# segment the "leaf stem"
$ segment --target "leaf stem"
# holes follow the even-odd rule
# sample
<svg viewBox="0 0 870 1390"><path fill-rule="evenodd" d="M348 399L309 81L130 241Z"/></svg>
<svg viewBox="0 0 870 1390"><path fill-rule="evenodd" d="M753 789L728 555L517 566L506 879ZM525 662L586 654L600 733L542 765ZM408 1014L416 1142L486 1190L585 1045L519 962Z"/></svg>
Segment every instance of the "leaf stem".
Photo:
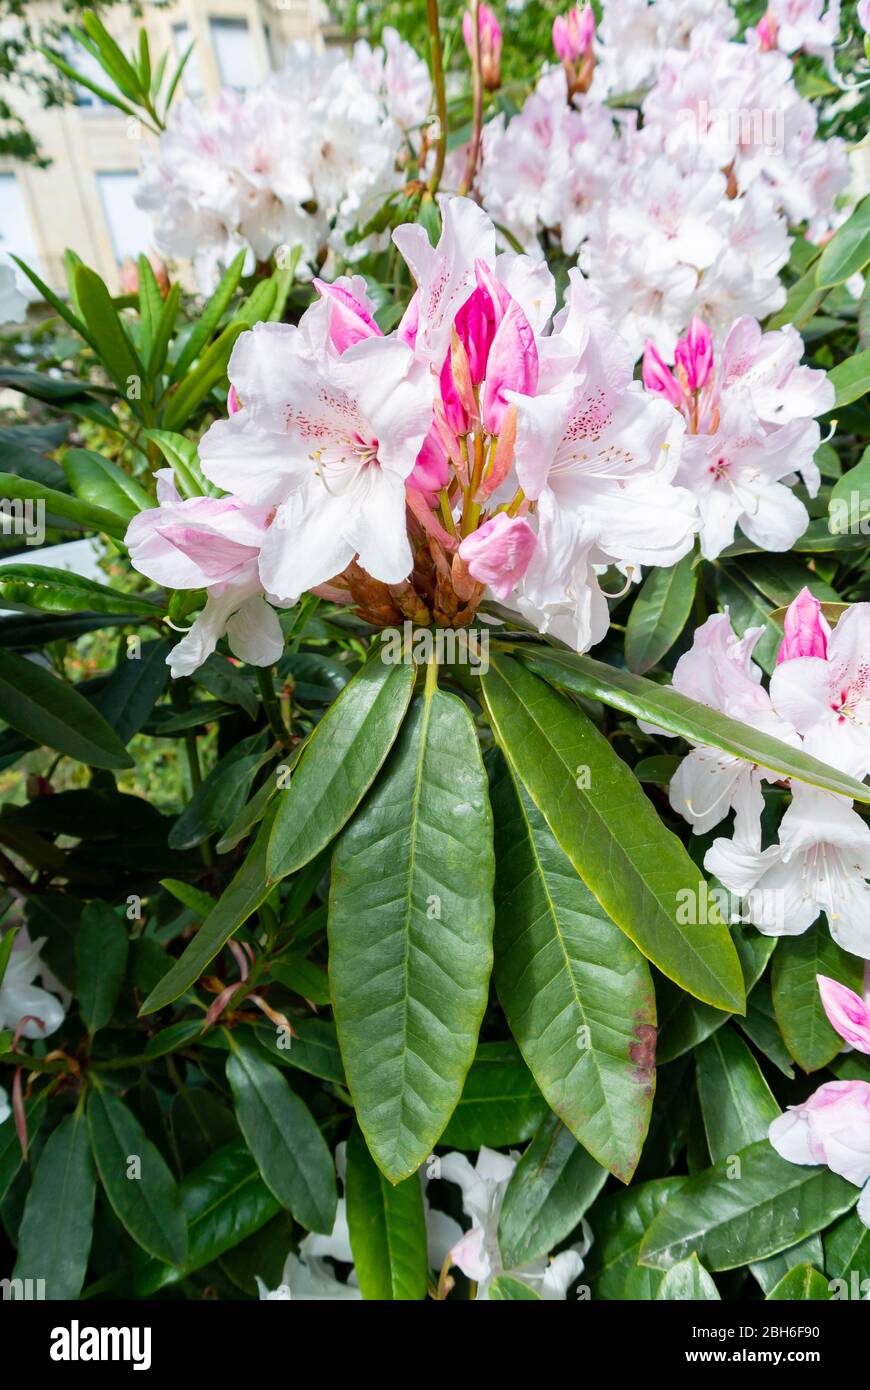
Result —
<svg viewBox="0 0 870 1390"><path fill-rule="evenodd" d="M292 738L282 716L279 700L275 692L271 667L256 667L256 675L264 710L270 729L282 748L289 748L292 742Z"/></svg>
<svg viewBox="0 0 870 1390"><path fill-rule="evenodd" d="M483 117L483 90L479 14L479 0L471 0L470 6L472 25L472 99L473 103L472 130L466 167L462 182L458 191L461 196L468 194L472 187L476 173L479 158Z"/></svg>

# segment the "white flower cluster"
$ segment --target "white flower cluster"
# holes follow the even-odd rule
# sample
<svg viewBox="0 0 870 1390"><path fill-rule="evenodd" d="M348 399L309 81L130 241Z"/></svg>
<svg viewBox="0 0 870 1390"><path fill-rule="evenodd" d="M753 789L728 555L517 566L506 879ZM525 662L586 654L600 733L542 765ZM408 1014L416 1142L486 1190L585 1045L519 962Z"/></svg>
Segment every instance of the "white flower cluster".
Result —
<svg viewBox="0 0 870 1390"><path fill-rule="evenodd" d="M729 5L717 0L676 5L670 0L607 0L595 48L596 66L588 92L570 88L564 68L547 70L518 115L508 121L501 114L485 127L479 185L485 209L533 255L554 244L569 256L577 255L596 299L637 355L650 336L668 353L694 314L703 317L717 332L742 313L761 318L781 307L786 295L778 277L789 255L789 228L805 223L811 240L820 238L836 223L835 202L851 178L844 142L818 139L816 109L796 91L790 58L749 30L744 43L732 40L736 25ZM609 98L644 92L639 112L604 105Z"/></svg>
<svg viewBox="0 0 870 1390"><path fill-rule="evenodd" d="M281 248L301 245L303 262L315 266L328 244L342 245L349 228L365 221L403 181L402 160L430 108L430 83L427 66L393 30L386 30L383 49L358 44L351 59L335 52L319 53L303 42L292 45L285 68L259 87L243 94L225 89L210 108L183 101L174 112L156 155L146 154L137 202L155 215L155 244L163 256L192 258L198 286L206 293L239 250L246 250L246 274Z"/></svg>

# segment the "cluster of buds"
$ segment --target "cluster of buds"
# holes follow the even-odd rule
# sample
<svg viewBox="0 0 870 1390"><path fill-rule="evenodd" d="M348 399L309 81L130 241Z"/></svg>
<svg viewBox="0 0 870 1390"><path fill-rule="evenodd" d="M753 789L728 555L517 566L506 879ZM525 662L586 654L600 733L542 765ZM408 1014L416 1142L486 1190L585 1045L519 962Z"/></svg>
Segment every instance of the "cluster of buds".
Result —
<svg viewBox="0 0 870 1390"><path fill-rule="evenodd" d="M643 383L647 390L664 397L685 417L690 434L713 433L717 426L718 410L713 395L713 342L710 328L696 315L691 321L687 334L677 342L674 355L675 367L670 368L652 342L648 341L644 351L642 369Z"/></svg>
<svg viewBox="0 0 870 1390"><path fill-rule="evenodd" d="M591 5L585 4L555 18L552 28L552 40L555 51L562 63L566 76L569 100L576 94L587 93L591 84L595 67L593 48L595 33L595 17Z"/></svg>
<svg viewBox="0 0 870 1390"><path fill-rule="evenodd" d="M497 17L488 5L481 3L478 7L478 30L481 74L484 87L491 92L498 90L501 84L501 67L502 31ZM472 13L466 10L463 17L463 37L470 57L474 60L474 23Z"/></svg>

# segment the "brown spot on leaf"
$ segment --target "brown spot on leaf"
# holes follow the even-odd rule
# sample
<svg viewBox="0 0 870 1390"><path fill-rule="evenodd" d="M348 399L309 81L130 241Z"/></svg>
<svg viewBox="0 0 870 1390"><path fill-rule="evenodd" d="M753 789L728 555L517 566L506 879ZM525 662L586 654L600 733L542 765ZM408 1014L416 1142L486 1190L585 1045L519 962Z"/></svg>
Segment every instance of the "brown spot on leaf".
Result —
<svg viewBox="0 0 870 1390"><path fill-rule="evenodd" d="M629 1049L629 1054L636 1068L634 1075L636 1080L639 1084L650 1086L652 1079L652 1075L655 1067L656 1051L657 1029L649 1024L638 1024L634 1030L637 1041L632 1044Z"/></svg>

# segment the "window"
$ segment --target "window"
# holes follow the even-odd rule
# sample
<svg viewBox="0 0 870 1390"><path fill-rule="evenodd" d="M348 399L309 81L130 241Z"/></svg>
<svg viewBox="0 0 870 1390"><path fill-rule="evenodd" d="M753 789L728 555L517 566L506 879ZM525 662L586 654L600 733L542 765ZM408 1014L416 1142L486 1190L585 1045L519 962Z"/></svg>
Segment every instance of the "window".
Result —
<svg viewBox="0 0 870 1390"><path fill-rule="evenodd" d="M195 45L185 66L181 81L186 95L191 98L196 98L202 95L205 90L198 58L197 46ZM172 34L176 60L181 59L191 43L191 32L188 24L182 22L172 25Z"/></svg>
<svg viewBox="0 0 870 1390"><path fill-rule="evenodd" d="M222 84L240 90L246 90L256 85L260 78L259 65L248 23L243 19L213 19L209 19L209 28L219 74Z"/></svg>
<svg viewBox="0 0 870 1390"><path fill-rule="evenodd" d="M136 172L102 172L97 174L97 183L116 259L120 262L127 256L135 257L148 251L152 243L153 235L150 215L135 205L134 196L140 177Z"/></svg>
<svg viewBox="0 0 870 1390"><path fill-rule="evenodd" d="M0 261L14 265L9 259L9 253L14 253L40 273L40 258L37 252L37 245L21 188L14 173L1 173L0 178ZM15 266L17 287L33 302L41 297L28 279Z"/></svg>

